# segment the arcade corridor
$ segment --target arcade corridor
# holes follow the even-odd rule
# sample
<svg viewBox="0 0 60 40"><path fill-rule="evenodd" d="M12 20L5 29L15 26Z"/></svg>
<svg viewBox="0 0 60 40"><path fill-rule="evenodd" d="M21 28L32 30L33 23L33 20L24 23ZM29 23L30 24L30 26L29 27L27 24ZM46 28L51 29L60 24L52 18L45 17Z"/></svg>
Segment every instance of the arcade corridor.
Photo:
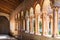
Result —
<svg viewBox="0 0 60 40"><path fill-rule="evenodd" d="M0 0L0 39L3 40L60 40L60 0Z"/></svg>

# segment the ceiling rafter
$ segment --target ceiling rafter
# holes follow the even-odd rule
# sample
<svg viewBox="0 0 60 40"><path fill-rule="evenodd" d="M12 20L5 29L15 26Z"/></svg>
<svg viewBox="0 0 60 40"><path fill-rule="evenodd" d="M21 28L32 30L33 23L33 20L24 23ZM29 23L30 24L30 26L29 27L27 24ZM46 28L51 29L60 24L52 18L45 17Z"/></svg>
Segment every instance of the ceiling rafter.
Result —
<svg viewBox="0 0 60 40"><path fill-rule="evenodd" d="M0 0L0 12L4 12L10 14L12 14L10 13L18 7L18 6L23 0Z"/></svg>

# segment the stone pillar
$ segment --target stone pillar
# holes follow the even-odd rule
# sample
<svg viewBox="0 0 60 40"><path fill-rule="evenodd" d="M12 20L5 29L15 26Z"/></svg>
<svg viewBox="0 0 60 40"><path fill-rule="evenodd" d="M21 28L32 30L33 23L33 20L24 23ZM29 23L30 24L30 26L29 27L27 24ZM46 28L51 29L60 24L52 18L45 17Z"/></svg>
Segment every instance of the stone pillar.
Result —
<svg viewBox="0 0 60 40"><path fill-rule="evenodd" d="M34 34L33 22L33 18L31 16L30 18L30 34Z"/></svg>
<svg viewBox="0 0 60 40"><path fill-rule="evenodd" d="M35 15L35 34L40 34L39 29L38 17L38 15Z"/></svg>
<svg viewBox="0 0 60 40"><path fill-rule="evenodd" d="M47 12L45 11L43 11L42 16L42 35L47 36L49 32L49 17Z"/></svg>
<svg viewBox="0 0 60 40"><path fill-rule="evenodd" d="M45 16L45 12L43 10L42 17L42 35L45 35L46 34L45 29L46 31L45 26L46 28L45 22L46 24L45 20L46 20Z"/></svg>
<svg viewBox="0 0 60 40"><path fill-rule="evenodd" d="M53 17L54 16L50 15L50 19L51 27L51 34L53 34Z"/></svg>
<svg viewBox="0 0 60 40"><path fill-rule="evenodd" d="M38 29L38 33L40 36L40 23L41 19L40 18L40 13L38 16L38 25L37 29L38 27L37 31Z"/></svg>
<svg viewBox="0 0 60 40"><path fill-rule="evenodd" d="M49 17L46 13L45 18L46 16L45 25L45 35L48 35L49 31Z"/></svg>
<svg viewBox="0 0 60 40"><path fill-rule="evenodd" d="M15 20L14 16L10 16L10 29L11 31L9 32L13 33L11 34L15 36Z"/></svg>
<svg viewBox="0 0 60 40"><path fill-rule="evenodd" d="M37 31L38 27L37 29L38 25L38 18L39 17L35 16L35 34L37 34Z"/></svg>
<svg viewBox="0 0 60 40"><path fill-rule="evenodd" d="M27 16L26 23L26 31L24 32L29 33L29 29L30 31L29 26L29 18Z"/></svg>
<svg viewBox="0 0 60 40"><path fill-rule="evenodd" d="M58 8L57 7L53 9L53 35L51 36L56 37L58 34Z"/></svg>
<svg viewBox="0 0 60 40"><path fill-rule="evenodd" d="M23 29L25 32L25 19L23 19Z"/></svg>
<svg viewBox="0 0 60 40"><path fill-rule="evenodd" d="M18 35L22 34L21 33L21 29L20 20L18 23Z"/></svg>

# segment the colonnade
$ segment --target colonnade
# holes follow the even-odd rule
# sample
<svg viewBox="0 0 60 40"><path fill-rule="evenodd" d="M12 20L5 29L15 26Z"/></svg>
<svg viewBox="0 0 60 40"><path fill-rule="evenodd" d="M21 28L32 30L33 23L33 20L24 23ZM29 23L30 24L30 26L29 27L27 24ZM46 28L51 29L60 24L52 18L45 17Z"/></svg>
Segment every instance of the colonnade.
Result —
<svg viewBox="0 0 60 40"><path fill-rule="evenodd" d="M50 1L49 0L44 0L43 7L40 7L40 4L37 4L36 6L32 6L32 7L26 9L21 9L22 11L20 11L20 13L18 13L20 16L19 19L17 20L19 23L18 23L19 24L19 27L18 28L20 28L19 30L21 30L22 29L25 33L29 33L29 34L43 35L44 37L45 35L49 35L49 23L50 23L50 27L51 29L50 30L51 31L51 34L53 37L56 37L58 35L58 7L53 7L53 8L51 8L51 6L50 6ZM40 24L39 24L41 22L42 23L41 25L42 25L42 32L40 32ZM14 23L13 23L14 28L15 28L15 26ZM13 18L14 22L16 21ZM41 8L42 8L42 11ZM52 12L51 9L52 9ZM48 11L50 11L48 12ZM28 7L28 6L27 6ZM23 11L24 10L24 11ZM15 29L14 30L15 30Z"/></svg>
<svg viewBox="0 0 60 40"><path fill-rule="evenodd" d="M51 14L48 14L45 11L41 12L41 14L40 13L37 13L31 16L28 15L25 17L26 19L23 20L23 29L24 29L25 33L35 34L38 35L41 34L41 35L49 35L48 33L49 33L49 21L51 25L50 26L51 27L51 30L50 31L51 31L51 34L53 37L56 37L58 35L58 8L56 7L53 9L53 12ZM38 21L39 18L41 19L40 21L42 22L42 33L40 33L40 26L39 26L39 21ZM29 13L29 12L27 14ZM40 17L38 18L38 17ZM34 23L33 23L34 22Z"/></svg>

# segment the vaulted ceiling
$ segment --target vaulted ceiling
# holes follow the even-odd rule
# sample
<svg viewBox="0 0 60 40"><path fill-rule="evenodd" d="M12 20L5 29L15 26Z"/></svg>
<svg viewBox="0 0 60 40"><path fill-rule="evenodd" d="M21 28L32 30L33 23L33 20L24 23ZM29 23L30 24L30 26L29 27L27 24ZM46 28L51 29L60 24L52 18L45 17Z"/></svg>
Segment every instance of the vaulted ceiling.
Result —
<svg viewBox="0 0 60 40"><path fill-rule="evenodd" d="M9 14L14 10L15 10L16 7L22 2L24 1L22 0L0 0L0 12L8 13Z"/></svg>
<svg viewBox="0 0 60 40"><path fill-rule="evenodd" d="M24 1L25 0L0 0L0 12L8 13L9 14L18 7L18 5ZM53 0L49 0L52 1L53 4L54 0ZM40 1L41 1L42 0L40 0Z"/></svg>

